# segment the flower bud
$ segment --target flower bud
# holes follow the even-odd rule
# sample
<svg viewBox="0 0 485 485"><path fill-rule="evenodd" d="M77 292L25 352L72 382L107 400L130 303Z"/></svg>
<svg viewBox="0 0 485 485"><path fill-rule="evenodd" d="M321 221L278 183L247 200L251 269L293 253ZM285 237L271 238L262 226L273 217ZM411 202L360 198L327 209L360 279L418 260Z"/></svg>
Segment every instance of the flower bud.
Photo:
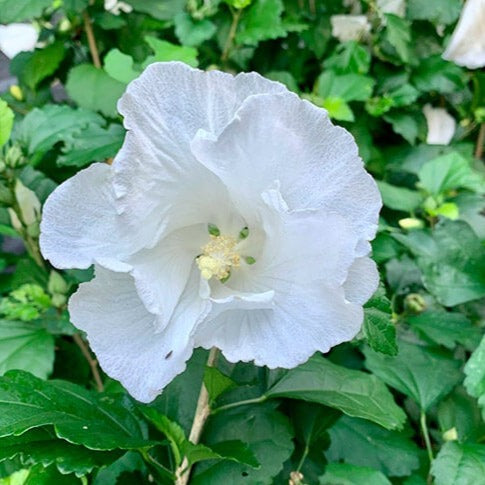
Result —
<svg viewBox="0 0 485 485"><path fill-rule="evenodd" d="M66 294L68 290L68 285L62 277L61 274L56 271L52 270L49 276L48 289L49 293L54 294Z"/></svg>
<svg viewBox="0 0 485 485"><path fill-rule="evenodd" d="M405 297L404 304L405 308L412 313L421 313L426 310L427 306L425 301L423 297L419 294L415 293L410 293Z"/></svg>
<svg viewBox="0 0 485 485"><path fill-rule="evenodd" d="M413 218L403 218L398 221L400 227L407 230L421 229L425 226L423 221L421 219Z"/></svg>
<svg viewBox="0 0 485 485"><path fill-rule="evenodd" d="M14 168L23 165L24 159L21 149L18 145L14 145L9 147L6 154L5 158L5 162L8 167Z"/></svg>
<svg viewBox="0 0 485 485"><path fill-rule="evenodd" d="M23 93L21 89L18 85L11 85L9 89L10 94L18 101L22 101L23 99Z"/></svg>
<svg viewBox="0 0 485 485"><path fill-rule="evenodd" d="M443 433L443 439L446 441L454 441L458 440L458 434L456 428L457 427L453 427Z"/></svg>

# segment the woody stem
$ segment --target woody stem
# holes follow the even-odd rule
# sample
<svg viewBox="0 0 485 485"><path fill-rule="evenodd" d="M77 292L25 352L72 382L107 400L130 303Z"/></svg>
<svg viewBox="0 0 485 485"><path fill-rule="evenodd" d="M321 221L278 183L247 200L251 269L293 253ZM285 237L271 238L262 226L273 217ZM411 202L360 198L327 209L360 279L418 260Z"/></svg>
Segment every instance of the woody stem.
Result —
<svg viewBox="0 0 485 485"><path fill-rule="evenodd" d="M194 418L188 440L194 444L198 444L206 421L210 414L209 395L204 382L202 382L197 404ZM176 474L176 485L187 485L189 481L191 470L191 468L186 457L185 456L181 464L181 465L177 467ZM218 349L214 347L211 350L207 362L207 367L214 367L218 354Z"/></svg>

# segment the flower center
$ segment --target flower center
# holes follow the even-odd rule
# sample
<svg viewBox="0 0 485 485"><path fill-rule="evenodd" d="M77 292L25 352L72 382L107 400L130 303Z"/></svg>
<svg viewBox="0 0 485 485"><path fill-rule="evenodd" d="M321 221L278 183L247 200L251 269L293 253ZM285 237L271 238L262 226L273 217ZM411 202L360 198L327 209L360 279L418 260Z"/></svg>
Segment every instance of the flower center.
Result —
<svg viewBox="0 0 485 485"><path fill-rule="evenodd" d="M201 272L201 276L205 279L208 280L214 276L223 282L227 280L230 276L231 268L236 268L240 266L241 257L236 248L238 241L232 236L210 234L210 240L206 245L202 247L202 253L197 259L197 264Z"/></svg>

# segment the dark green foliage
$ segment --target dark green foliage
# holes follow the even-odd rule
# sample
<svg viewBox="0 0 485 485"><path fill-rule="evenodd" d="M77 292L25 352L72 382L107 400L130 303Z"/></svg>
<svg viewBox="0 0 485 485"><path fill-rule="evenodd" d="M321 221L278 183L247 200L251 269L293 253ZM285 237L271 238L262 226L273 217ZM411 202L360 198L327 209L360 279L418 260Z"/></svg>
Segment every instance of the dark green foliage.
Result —
<svg viewBox="0 0 485 485"><path fill-rule="evenodd" d="M34 22L40 36L36 49L15 55L8 67L19 85L0 94L0 483L24 485L78 484L109 485L174 484L176 468L184 462L192 464L191 485L284 485L349 485L425 485L433 478L435 485L485 485L485 352L483 300L485 296L485 176L476 141L485 111L485 76L441 59L460 12L462 0L408 0L402 12L385 10L382 5L400 2L321 0L125 0L120 11L105 11L104 0L0 0L0 24ZM290 370L258 368L250 363L230 364L220 355L215 367L205 368L208 351L197 349L183 374L174 379L153 403L141 406L129 397L121 385L103 374L90 354L88 345L69 321L67 300L81 282L91 279L92 270L55 272L37 252L41 209L29 223L17 223L11 214L20 214L12 189L19 180L41 205L58 184L93 162L112 162L126 135L116 104L129 83L154 61L179 61L204 69L216 68L229 72L254 71L279 82L329 113L329 117L352 133L368 171L375 177L384 202L372 254L381 275L380 288L364 306L364 325L355 339ZM426 144L428 131L423 109L426 104L446 109L458 124L450 146ZM366 36L342 42L332 36L331 15L366 14L372 29ZM206 385L211 412L198 445L188 439L202 383ZM89 25L98 49L92 51Z"/></svg>

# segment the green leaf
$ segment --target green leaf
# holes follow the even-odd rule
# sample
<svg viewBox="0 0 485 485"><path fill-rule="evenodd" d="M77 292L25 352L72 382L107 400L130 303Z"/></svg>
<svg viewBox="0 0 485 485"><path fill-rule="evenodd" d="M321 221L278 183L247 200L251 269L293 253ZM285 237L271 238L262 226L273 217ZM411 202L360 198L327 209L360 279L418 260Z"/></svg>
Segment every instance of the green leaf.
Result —
<svg viewBox="0 0 485 485"><path fill-rule="evenodd" d="M323 404L338 409L351 416L369 419L389 429L400 428L406 419L403 412L395 403L391 394L382 382L374 376L358 371L336 365L316 354L306 363L289 371L271 388L266 392L266 396L271 398L282 397L297 399Z"/></svg>
<svg viewBox="0 0 485 485"><path fill-rule="evenodd" d="M363 332L368 344L375 351L390 355L396 355L398 351L396 340L396 330L394 324L391 319L391 305L382 287L378 291L364 306L364 317Z"/></svg>
<svg viewBox="0 0 485 485"><path fill-rule="evenodd" d="M455 203L451 202L447 202L442 204L435 208L430 208L425 206L425 210L432 216L442 216L452 220L458 219L459 215L459 211L458 207Z"/></svg>
<svg viewBox="0 0 485 485"><path fill-rule="evenodd" d="M485 445L471 444L461 444L454 442L447 442L442 448L432 464L431 473L435 478L435 485L467 485L472 484L476 485L484 483L485 471Z"/></svg>
<svg viewBox="0 0 485 485"><path fill-rule="evenodd" d="M184 373L178 376L165 388L163 392L150 406L156 408L161 414L165 415L171 420L179 423L188 435L194 418L199 393L207 360L208 353L202 349L198 349L194 353L190 360Z"/></svg>
<svg viewBox="0 0 485 485"><path fill-rule="evenodd" d="M62 61L65 55L65 50L63 42L56 42L40 49L37 49L33 52L23 52L18 55L12 60L10 68L12 73L16 74L20 81L31 89L35 89L39 82L54 73Z"/></svg>
<svg viewBox="0 0 485 485"><path fill-rule="evenodd" d="M82 167L92 162L100 162L115 156L124 141L125 131L122 125L112 124L107 128L103 128L98 125L89 125L78 134L66 143L62 150L62 154L57 160L58 166L71 166Z"/></svg>
<svg viewBox="0 0 485 485"><path fill-rule="evenodd" d="M4 100L0 99L0 148L7 142L10 136L12 130L14 117L13 111L9 108L7 103Z"/></svg>
<svg viewBox="0 0 485 485"><path fill-rule="evenodd" d="M391 483L381 472L366 466L357 466L344 463L328 463L325 473L319 480L320 485L361 485L365 484L380 485L391 485Z"/></svg>
<svg viewBox="0 0 485 485"><path fill-rule="evenodd" d="M436 196L441 195L453 189L463 188L478 192L485 192L485 178L477 172L474 172L467 160L457 152L452 152L429 161L422 166L418 173L420 184L429 193Z"/></svg>
<svg viewBox="0 0 485 485"><path fill-rule="evenodd" d="M391 386L411 398L425 411L442 398L461 380L460 362L438 351L400 341L398 355L393 357L378 354L369 349L364 349L366 367L378 377Z"/></svg>
<svg viewBox="0 0 485 485"><path fill-rule="evenodd" d="M384 15L386 19L386 37L388 41L396 50L399 56L403 62L408 63L410 60L411 26L410 22L396 15L387 13Z"/></svg>
<svg viewBox="0 0 485 485"><path fill-rule="evenodd" d="M412 76L412 82L421 92L437 91L443 94L451 93L457 90L463 89L465 85L465 79L463 70L455 64L445 61L438 54L425 59L421 60L418 66L415 70Z"/></svg>
<svg viewBox="0 0 485 485"><path fill-rule="evenodd" d="M187 440L184 432L181 426L171 420L158 412L155 408L146 406L140 406L139 408L142 413L160 432L166 436L170 444L174 458L177 467L181 464L183 457L183 451Z"/></svg>
<svg viewBox="0 0 485 485"><path fill-rule="evenodd" d="M132 6L135 11L145 13L159 20L172 20L174 16L181 12L183 12L186 5L186 0L165 0L161 3L160 0L126 0L126 3Z"/></svg>
<svg viewBox="0 0 485 485"><path fill-rule="evenodd" d="M323 438L331 425L340 417L340 412L332 408L309 402L298 401L293 403L291 408L292 414L292 421L295 429L296 437L302 441L305 447L309 449Z"/></svg>
<svg viewBox="0 0 485 485"><path fill-rule="evenodd" d="M108 75L114 79L122 83L127 84L140 75L140 72L134 69L132 57L123 53L118 49L111 49L105 57L104 60L104 68Z"/></svg>
<svg viewBox="0 0 485 485"><path fill-rule="evenodd" d="M57 485L82 485L81 481L72 476L61 474L55 466L44 467L43 465L37 465L29 470L29 473L22 485L51 485L54 483Z"/></svg>
<svg viewBox="0 0 485 485"><path fill-rule="evenodd" d="M342 121L354 121L354 116L352 111L348 104L344 100L340 98L333 97L329 97L324 99L321 106L328 111L330 118Z"/></svg>
<svg viewBox="0 0 485 485"><path fill-rule="evenodd" d="M462 221L455 221L443 220L432 232L425 230L415 230L406 235L395 234L394 237L408 248L416 257L416 262L422 274L422 279L425 287L445 306L453 306L485 296L485 256L482 245L470 226Z"/></svg>
<svg viewBox="0 0 485 485"><path fill-rule="evenodd" d="M218 396L227 390L231 389L237 386L235 382L231 379L222 373L221 371L214 367L206 367L204 375L204 383L209 394L211 400L216 400Z"/></svg>
<svg viewBox="0 0 485 485"><path fill-rule="evenodd" d="M129 401L124 406L122 397L113 395L104 395L88 391L74 384L64 381L43 381L24 371L8 371L0 380L0 436L18 435L32 429L52 424L57 436L74 444L79 444L94 450L128 449L146 447L153 443L145 439L142 425L133 413Z"/></svg>
<svg viewBox="0 0 485 485"><path fill-rule="evenodd" d="M1 468L2 474L1 476L6 478L0 478L0 485L24 485L29 474L30 470L26 469L20 469L21 465L16 461L7 462L6 466ZM13 471L9 471L11 466ZM4 469L8 470L5 472L2 470Z"/></svg>
<svg viewBox="0 0 485 485"><path fill-rule="evenodd" d="M197 67L198 63L197 59L198 51L193 47L183 46L179 46L152 36L147 36L144 38L154 52L154 55L148 57L143 64L143 68L154 62L179 61L184 62L193 67Z"/></svg>
<svg viewBox="0 0 485 485"><path fill-rule="evenodd" d="M54 338L44 330L31 323L19 322L0 320L0 376L11 369L18 369L28 371L37 376L45 379L52 372L54 360Z"/></svg>
<svg viewBox="0 0 485 485"><path fill-rule="evenodd" d="M145 472L145 464L140 454L134 451L128 451L116 461L98 471L93 481L93 485L121 485L123 479L126 478L126 474L139 471Z"/></svg>
<svg viewBox="0 0 485 485"><path fill-rule="evenodd" d="M272 479L282 470L283 464L291 455L293 448L291 429L286 417L276 411L271 404L255 406L247 406L233 409L215 414L208 422L204 434L204 443L210 447L227 441L240 440L247 444L261 466L257 469L241 464L229 461L205 462L198 464L191 480L191 485L204 485L208 483L212 485L239 485L272 483Z"/></svg>
<svg viewBox="0 0 485 485"><path fill-rule="evenodd" d="M417 191L408 189L403 187L398 187L387 183L383 181L376 181L383 200L384 205L395 210L407 212L413 212L420 206L423 201L422 196Z"/></svg>
<svg viewBox="0 0 485 485"><path fill-rule="evenodd" d="M26 165L18 175L19 179L24 185L35 193L41 203L44 203L50 194L57 186L55 182L44 175L44 173L36 170L29 165ZM19 271L19 267L17 265L17 271Z"/></svg>
<svg viewBox="0 0 485 485"><path fill-rule="evenodd" d="M485 424L476 400L467 394L463 388L459 386L444 400L439 405L437 414L440 430L444 433L454 428L457 433L459 442L468 442L479 441L485 434Z"/></svg>
<svg viewBox="0 0 485 485"><path fill-rule="evenodd" d="M458 344L462 344L469 350L473 350L479 342L481 333L479 328L473 325L467 317L461 313L432 310L413 316L409 316L405 319L419 335L432 342L446 347L452 350Z"/></svg>
<svg viewBox="0 0 485 485"><path fill-rule="evenodd" d="M393 99L386 95L383 96L379 96L368 99L365 104L365 109L371 116L378 117L389 111L393 107L394 103Z"/></svg>
<svg viewBox="0 0 485 485"><path fill-rule="evenodd" d="M94 112L81 109L74 109L65 105L46 105L40 109L36 108L28 113L19 125L14 134L14 139L18 141L25 146L30 155L39 152L43 153L50 149L57 143L65 140L78 134L90 124L104 124L104 119Z"/></svg>
<svg viewBox="0 0 485 485"><path fill-rule="evenodd" d="M467 192L463 192L452 198L453 202L457 205L459 213L459 219L464 221L470 225L480 240L485 240L485 213L483 213L483 196L481 195Z"/></svg>
<svg viewBox="0 0 485 485"><path fill-rule="evenodd" d="M74 445L66 441L58 439L53 431L43 428L38 428L26 432L19 436L3 437L0 442L0 462L18 457L23 465L27 467L37 464L41 464L45 467L55 464L60 472L64 474L74 473L78 476L84 475L98 467L108 465L119 457L119 452L103 452L90 450L82 446Z"/></svg>
<svg viewBox="0 0 485 485"><path fill-rule="evenodd" d="M412 440L405 434L387 430L364 420L342 416L329 430L331 441L329 449L324 453L329 461L338 461L342 460L352 465L369 466L387 475L396 476L406 476L419 467L419 460L420 450Z"/></svg>
<svg viewBox="0 0 485 485"><path fill-rule="evenodd" d="M353 74L337 75L333 72L328 70L323 72L318 78L316 84L316 94L320 97L325 99L329 97L340 98L347 102L354 101L364 101L371 96L375 81L370 77L358 74Z"/></svg>
<svg viewBox="0 0 485 485"><path fill-rule="evenodd" d="M265 77L274 81L277 81L285 85L290 90L297 93L300 91L297 82L291 73L287 71L272 71L265 73Z"/></svg>
<svg viewBox="0 0 485 485"><path fill-rule="evenodd" d="M472 396L478 399L478 403L482 409L482 414L485 420L485 337L483 337L480 344L470 357L465 366L464 371L466 376L464 384L468 393Z"/></svg>
<svg viewBox="0 0 485 485"><path fill-rule="evenodd" d="M235 40L237 44L256 45L262 41L287 36L287 31L283 25L281 18L283 10L283 4L282 0L254 0L250 7L245 10L240 21Z"/></svg>
<svg viewBox="0 0 485 485"><path fill-rule="evenodd" d="M393 107L398 107L409 106L415 102L419 95L419 91L410 84L404 84L388 92L387 95L392 99Z"/></svg>
<svg viewBox="0 0 485 485"><path fill-rule="evenodd" d="M368 50L354 41L350 41L344 43L338 44L333 54L325 60L324 65L327 69L333 69L336 73L341 74L355 73L358 74L367 74L370 68L371 56Z"/></svg>
<svg viewBox="0 0 485 485"><path fill-rule="evenodd" d="M0 0L0 24L9 24L15 22L19 22L32 19L41 15L44 9L52 5L52 0L20 0L13 2L10 0Z"/></svg>
<svg viewBox="0 0 485 485"><path fill-rule="evenodd" d="M63 0L62 4L65 10L69 12L82 13L82 11L86 9L87 8L89 4L89 0Z"/></svg>
<svg viewBox="0 0 485 485"><path fill-rule="evenodd" d="M216 33L217 29L216 25L208 19L196 20L192 18L189 14L182 12L175 16L174 20L175 26L175 33L177 37L182 45L196 47L208 40Z"/></svg>
<svg viewBox="0 0 485 485"><path fill-rule="evenodd" d="M66 90L69 95L80 107L94 111L98 111L107 116L114 118L117 114L116 103L125 90L125 85L109 76L104 70L97 68L90 64L82 64L70 69L66 85Z"/></svg>
<svg viewBox="0 0 485 485"><path fill-rule="evenodd" d="M257 469L260 465L254 454L248 446L248 445L238 440L228 440L215 443L210 447L200 444L195 445L190 442L186 442L183 449L189 463L192 464L207 460L228 460Z"/></svg>
<svg viewBox="0 0 485 485"><path fill-rule="evenodd" d="M398 242L387 233L379 233L372 243L372 257L378 264L383 263L392 259L397 258L400 253L400 246Z"/></svg>
<svg viewBox="0 0 485 485"><path fill-rule="evenodd" d="M399 134L412 145L414 145L419 134L420 128L420 121L422 121L422 114L408 113L396 111L393 111L384 115L384 119L392 125L394 131Z"/></svg>
<svg viewBox="0 0 485 485"><path fill-rule="evenodd" d="M460 0L408 0L407 12L408 16L411 20L425 20L433 22L436 24L449 24L457 20L461 10L462 4Z"/></svg>

